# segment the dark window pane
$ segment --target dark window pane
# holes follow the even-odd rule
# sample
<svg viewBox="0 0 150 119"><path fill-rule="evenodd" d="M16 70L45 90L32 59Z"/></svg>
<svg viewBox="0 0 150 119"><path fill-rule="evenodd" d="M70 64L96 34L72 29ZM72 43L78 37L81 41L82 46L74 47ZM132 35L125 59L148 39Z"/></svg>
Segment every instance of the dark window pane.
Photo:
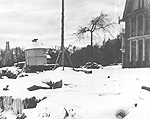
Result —
<svg viewBox="0 0 150 119"><path fill-rule="evenodd" d="M132 17L131 20L131 34L132 38L134 36L136 36L136 17Z"/></svg>
<svg viewBox="0 0 150 119"><path fill-rule="evenodd" d="M147 13L147 15L145 15L145 35L146 35L150 34L150 17Z"/></svg>
<svg viewBox="0 0 150 119"><path fill-rule="evenodd" d="M138 18L138 35L143 35L143 15L139 15Z"/></svg>

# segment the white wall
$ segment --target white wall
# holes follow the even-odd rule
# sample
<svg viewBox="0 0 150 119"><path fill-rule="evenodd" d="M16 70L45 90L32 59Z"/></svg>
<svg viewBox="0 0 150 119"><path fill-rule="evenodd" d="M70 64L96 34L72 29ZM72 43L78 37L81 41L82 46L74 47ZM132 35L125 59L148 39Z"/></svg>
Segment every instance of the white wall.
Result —
<svg viewBox="0 0 150 119"><path fill-rule="evenodd" d="M45 49L29 49L25 50L26 55L26 59L27 65L32 66L38 65L42 65L47 64L47 60L46 51Z"/></svg>

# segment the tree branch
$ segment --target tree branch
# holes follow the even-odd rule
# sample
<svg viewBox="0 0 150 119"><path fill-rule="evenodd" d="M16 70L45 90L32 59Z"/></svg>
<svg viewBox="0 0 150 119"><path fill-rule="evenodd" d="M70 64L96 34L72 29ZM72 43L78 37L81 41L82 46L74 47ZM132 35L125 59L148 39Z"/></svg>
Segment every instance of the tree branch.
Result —
<svg viewBox="0 0 150 119"><path fill-rule="evenodd" d="M79 30L78 28L77 33L73 33L78 37L80 38L85 36L84 35L84 34L89 31L90 32L92 33L96 31L101 30L104 32L108 32L113 38L113 36L109 30L109 28L115 25L115 23L110 21L112 20L110 19L108 14L106 14L102 11L99 16L98 16L94 18L92 18L92 19L88 25L84 27L79 26Z"/></svg>
<svg viewBox="0 0 150 119"><path fill-rule="evenodd" d="M86 32L91 31L88 27L83 27L79 26L79 28L77 32L73 34L76 35L78 37L79 37L83 36Z"/></svg>

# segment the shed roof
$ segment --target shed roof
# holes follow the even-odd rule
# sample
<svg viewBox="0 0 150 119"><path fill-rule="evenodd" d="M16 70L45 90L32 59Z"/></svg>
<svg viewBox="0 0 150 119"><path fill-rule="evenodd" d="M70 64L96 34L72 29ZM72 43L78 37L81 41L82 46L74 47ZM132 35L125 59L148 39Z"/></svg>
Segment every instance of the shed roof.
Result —
<svg viewBox="0 0 150 119"><path fill-rule="evenodd" d="M40 44L37 40L38 39L33 39L35 40L32 40L31 44L28 45L25 49L25 50L32 49L45 49L47 48L42 45L44 44Z"/></svg>

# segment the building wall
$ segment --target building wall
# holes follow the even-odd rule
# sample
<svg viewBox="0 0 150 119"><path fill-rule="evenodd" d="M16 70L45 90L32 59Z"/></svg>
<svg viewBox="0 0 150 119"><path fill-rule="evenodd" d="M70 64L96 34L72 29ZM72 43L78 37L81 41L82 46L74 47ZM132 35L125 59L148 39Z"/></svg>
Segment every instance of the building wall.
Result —
<svg viewBox="0 0 150 119"><path fill-rule="evenodd" d="M144 0L133 0L132 7L130 4L130 8L127 8L126 10L130 9L128 10L131 11L126 13L128 13L125 18L125 52L123 56L123 60L124 60L123 64L123 68L127 68L142 67L150 67L150 17L149 6L146 5L146 1ZM139 4L140 2L140 6Z"/></svg>
<svg viewBox="0 0 150 119"><path fill-rule="evenodd" d="M135 67L150 67L150 35L146 36L148 37L144 36L146 37L143 36L142 38L138 38L138 37L131 40L127 40L125 50L125 57L124 55L125 62L124 66L125 68L129 67L127 68L132 67L132 68Z"/></svg>

